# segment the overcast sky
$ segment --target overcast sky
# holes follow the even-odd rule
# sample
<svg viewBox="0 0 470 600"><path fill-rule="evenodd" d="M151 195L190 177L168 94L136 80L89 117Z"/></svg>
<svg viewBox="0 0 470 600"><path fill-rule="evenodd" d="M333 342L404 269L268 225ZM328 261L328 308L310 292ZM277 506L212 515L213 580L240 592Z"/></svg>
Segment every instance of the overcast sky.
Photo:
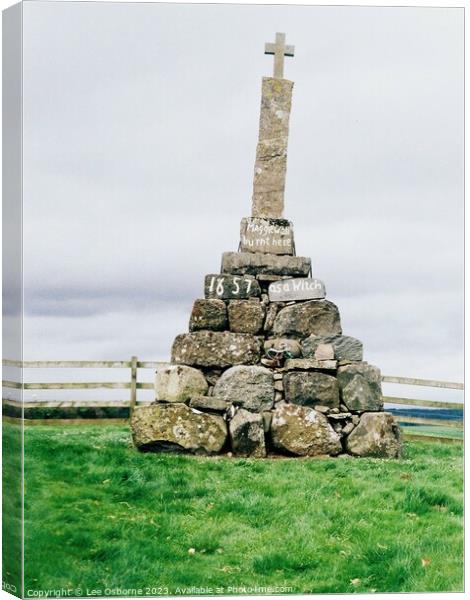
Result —
<svg viewBox="0 0 470 600"><path fill-rule="evenodd" d="M24 9L24 191L25 359L125 359L133 354L148 360L168 360L173 337L186 330L193 300L202 297L204 274L219 271L221 252L238 248L240 218L250 215L253 170L258 130L261 77L272 73L272 57L264 56L264 42L273 40L276 31L286 31L287 43L295 44L295 58L286 58L285 77L295 81L289 142L285 216L293 221L298 255L312 256L313 274L325 282L328 298L339 306L344 332L363 340L366 359L387 374L462 380L463 368L463 10L427 8L310 7L124 4L26 2Z"/></svg>

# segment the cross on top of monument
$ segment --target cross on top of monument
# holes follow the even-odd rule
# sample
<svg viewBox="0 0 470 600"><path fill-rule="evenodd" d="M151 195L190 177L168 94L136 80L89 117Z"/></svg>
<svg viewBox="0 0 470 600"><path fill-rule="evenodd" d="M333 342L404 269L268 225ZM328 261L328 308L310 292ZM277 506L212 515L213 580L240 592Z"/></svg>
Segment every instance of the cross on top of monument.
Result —
<svg viewBox="0 0 470 600"><path fill-rule="evenodd" d="M284 63L284 56L294 57L294 45L285 45L285 33L276 33L276 41L273 43L265 43L265 54L274 55L274 62L273 77L283 79Z"/></svg>

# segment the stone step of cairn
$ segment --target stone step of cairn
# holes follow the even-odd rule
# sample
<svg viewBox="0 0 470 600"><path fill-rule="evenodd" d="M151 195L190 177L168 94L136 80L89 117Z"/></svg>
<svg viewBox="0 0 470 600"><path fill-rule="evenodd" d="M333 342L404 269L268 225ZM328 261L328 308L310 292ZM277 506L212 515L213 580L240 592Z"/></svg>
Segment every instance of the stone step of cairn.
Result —
<svg viewBox="0 0 470 600"><path fill-rule="evenodd" d="M283 217L288 125L293 83L282 78L281 58L293 55L293 46L285 46L283 34L276 34L276 54L274 78L263 78L260 129L256 159L251 217L241 220L239 251L223 253L220 273L205 275L204 298L196 299L189 319L189 331L175 337L171 353L171 365L157 372L155 384L156 401L152 406L136 406L131 421L134 444L142 451L170 451L203 454L231 453L237 456L261 458L273 453L293 456L348 455L356 456L399 457L401 450L400 431L391 414L384 412L379 369L363 361L363 346L359 340L343 334L338 307L327 299L323 282L311 276L311 258L296 256L292 223Z"/></svg>

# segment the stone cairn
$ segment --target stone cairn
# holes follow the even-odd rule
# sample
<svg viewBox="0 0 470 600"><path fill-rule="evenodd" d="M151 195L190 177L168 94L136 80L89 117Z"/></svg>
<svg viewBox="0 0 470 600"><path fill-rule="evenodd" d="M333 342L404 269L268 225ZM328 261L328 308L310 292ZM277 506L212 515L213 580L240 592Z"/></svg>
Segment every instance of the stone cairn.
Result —
<svg viewBox="0 0 470 600"><path fill-rule="evenodd" d="M400 431L391 414L383 411L380 369L363 361L363 344L357 339L343 335L337 306L326 299L325 284L311 276L311 258L296 256L292 223L283 218L288 131L293 83L283 78L283 58L294 54L294 47L285 45L285 34L277 34L275 43L266 45L266 54L274 54L274 76L263 78L259 137L256 156L251 217L241 219L239 251L223 253L220 273L205 276L204 299L195 300L189 322L189 332L177 336L172 347L172 364L157 371L155 384L156 398L155 404L135 407L131 419L134 444L142 451L184 451L199 454L229 453L246 457L264 457L273 453L295 456L340 455L398 457L401 450Z"/></svg>

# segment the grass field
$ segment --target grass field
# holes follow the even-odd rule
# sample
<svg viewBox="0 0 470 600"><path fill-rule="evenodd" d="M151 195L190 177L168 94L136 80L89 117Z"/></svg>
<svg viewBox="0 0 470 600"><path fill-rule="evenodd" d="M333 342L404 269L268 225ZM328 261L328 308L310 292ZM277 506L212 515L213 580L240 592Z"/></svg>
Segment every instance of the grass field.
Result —
<svg viewBox="0 0 470 600"><path fill-rule="evenodd" d="M127 593L133 589L180 593L194 586L225 593L243 592L243 586L294 592L427 591L459 591L463 589L462 446L425 442L409 442L402 460L358 459L278 459L258 460L146 454L134 451L127 427L37 427L26 429L26 591L59 588L79 588L85 596L89 591L121 588Z"/></svg>
<svg viewBox="0 0 470 600"><path fill-rule="evenodd" d="M2 504L2 544L4 551L2 555L2 577L3 589L18 594L21 590L21 561L22 551L21 547L22 525L22 480L21 476L22 436L21 427L5 425L3 430L2 445L2 481L3 485Z"/></svg>
<svg viewBox="0 0 470 600"><path fill-rule="evenodd" d="M413 434L417 434L436 437L443 437L462 440L463 438L463 429L454 428L442 426L442 427L437 426L419 425L411 427L405 425L401 425L402 431L406 433Z"/></svg>

